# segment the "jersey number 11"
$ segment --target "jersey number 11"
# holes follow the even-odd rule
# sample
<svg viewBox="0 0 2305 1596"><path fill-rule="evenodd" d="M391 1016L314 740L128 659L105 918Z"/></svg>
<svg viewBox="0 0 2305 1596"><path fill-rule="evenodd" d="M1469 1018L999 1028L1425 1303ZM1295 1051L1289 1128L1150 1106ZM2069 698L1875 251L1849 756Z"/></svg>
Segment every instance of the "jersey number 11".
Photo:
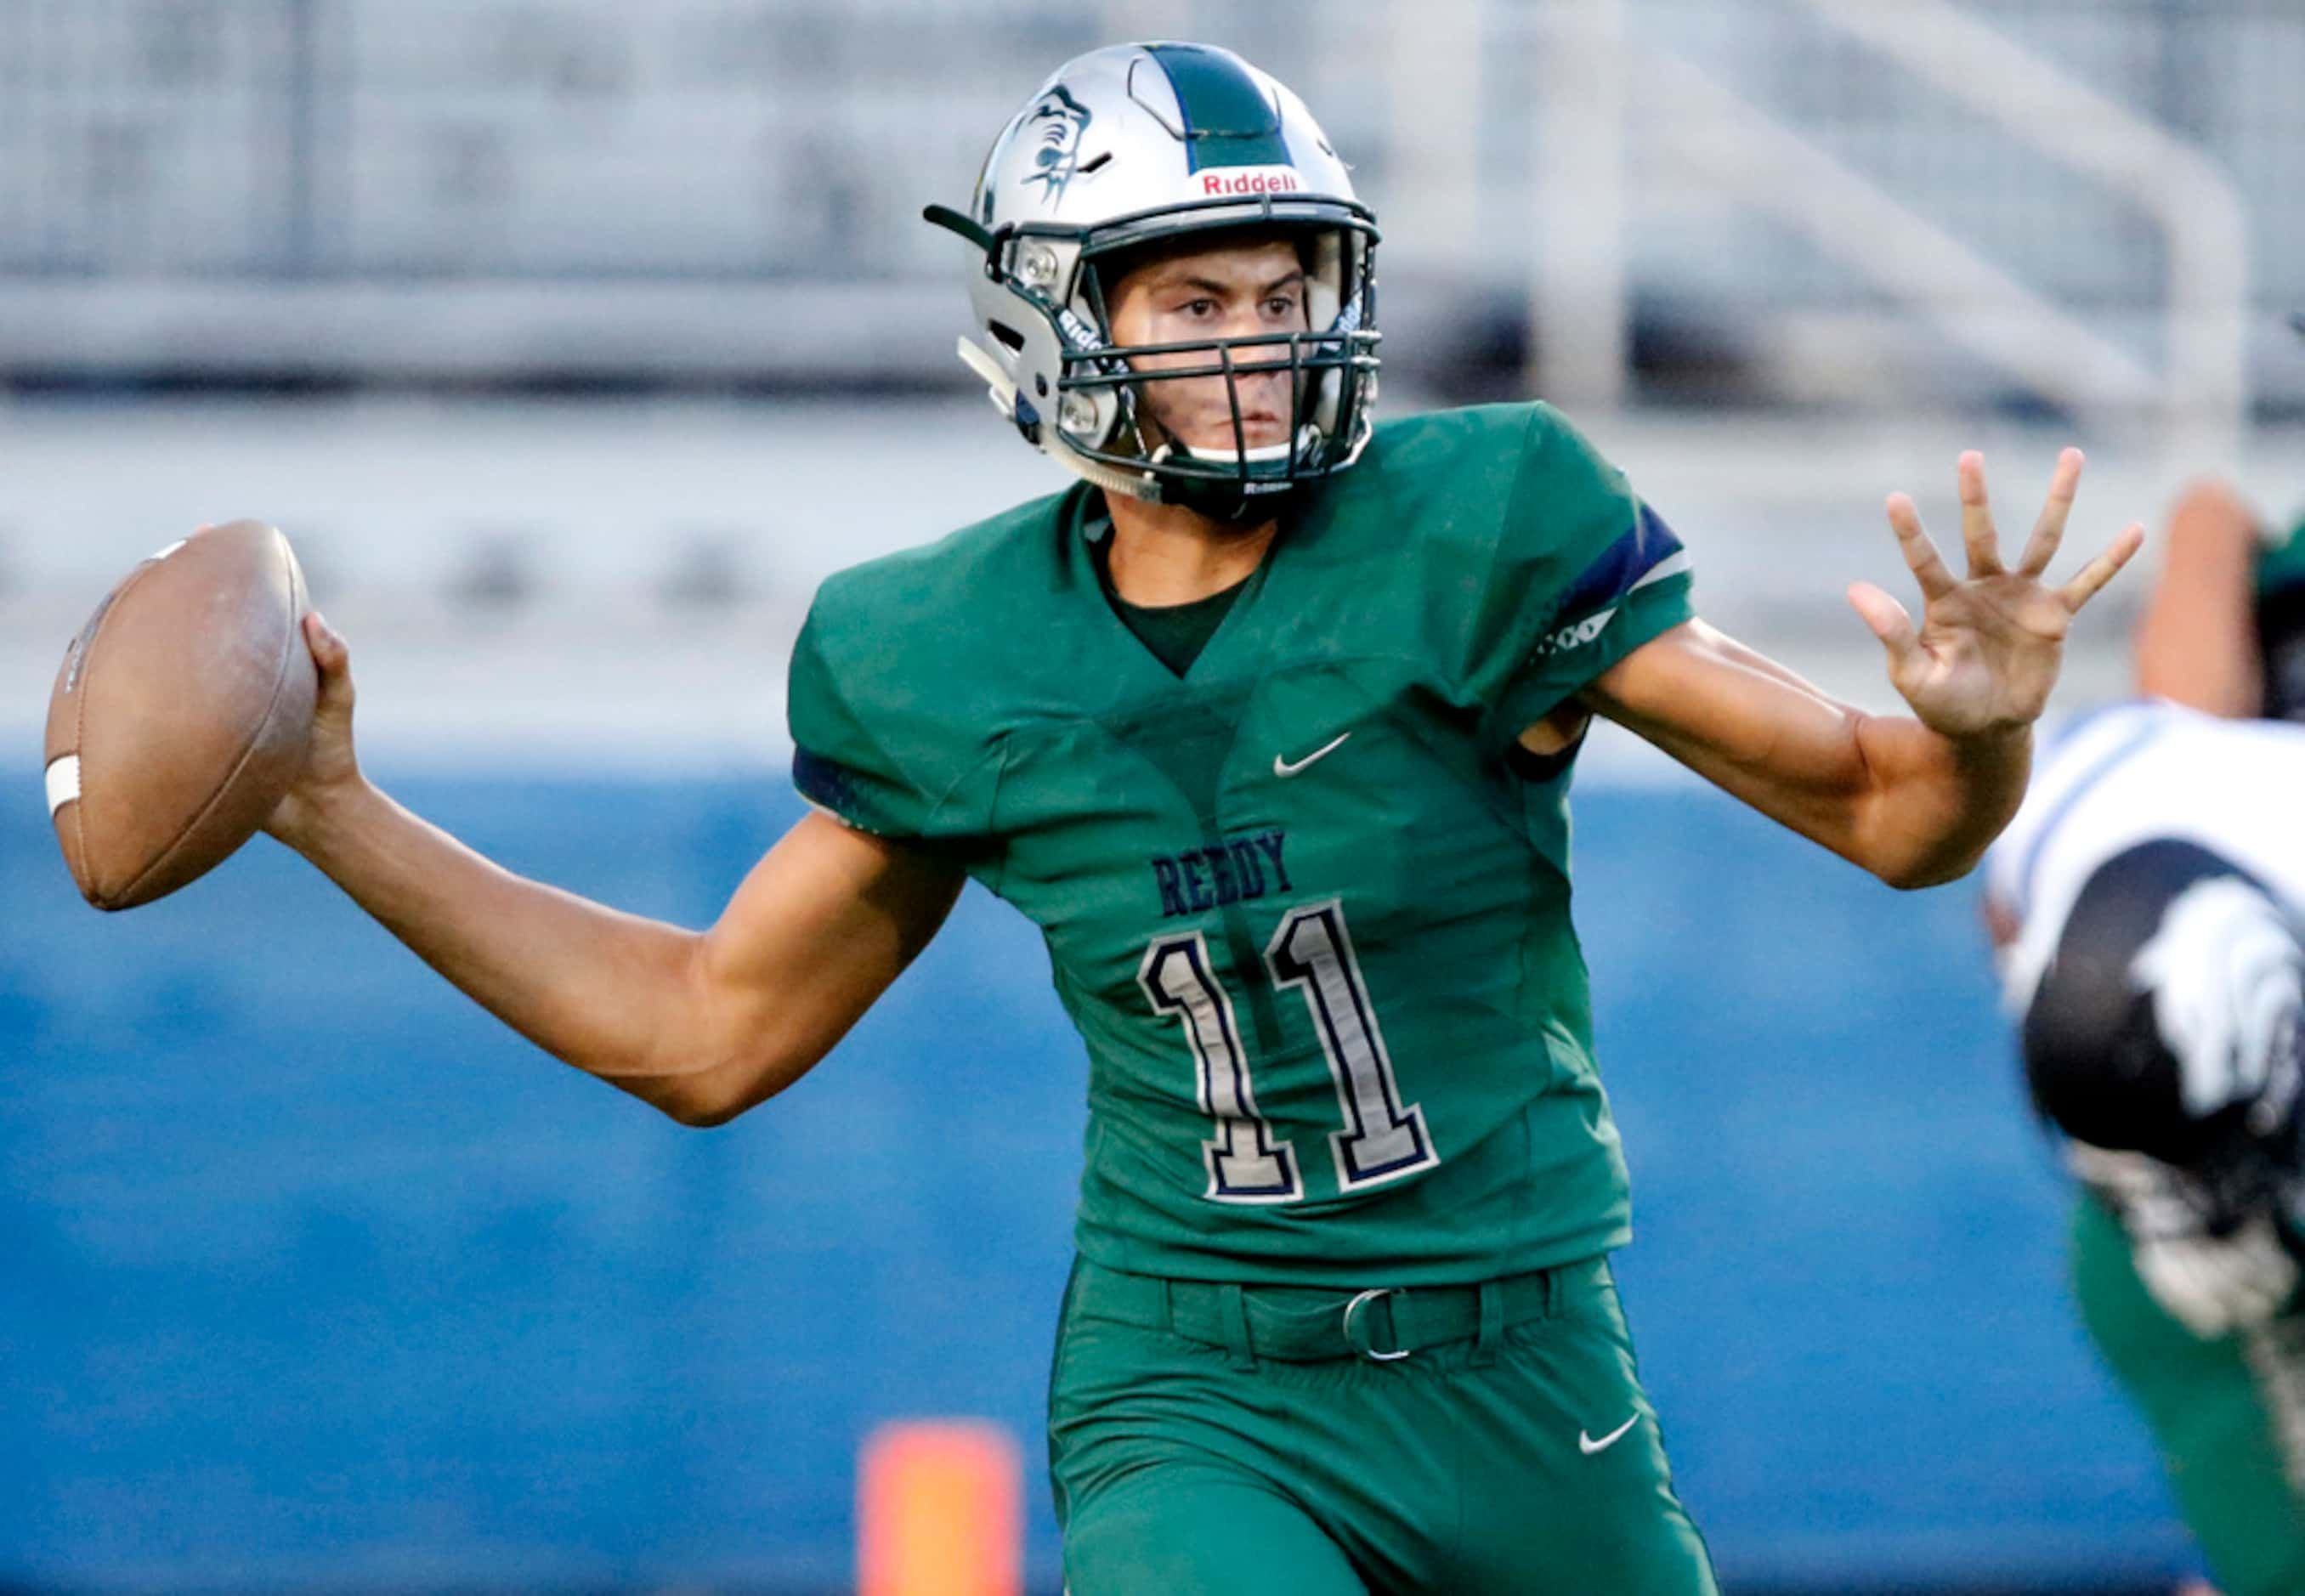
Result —
<svg viewBox="0 0 2305 1596"><path fill-rule="evenodd" d="M1301 993L1326 1056L1345 1125L1329 1137L1340 1193L1351 1193L1438 1163L1420 1108L1404 1103L1348 932L1340 899L1296 908L1283 920L1264 950L1264 961L1276 987ZM1219 1201L1266 1203L1296 1201L1306 1194L1292 1144L1274 1140L1270 1124L1259 1112L1230 998L1214 977L1204 933L1155 939L1146 949L1137 979L1156 1012L1178 1019L1197 1065L1199 1108L1215 1120L1215 1134L1204 1144L1208 1198Z"/></svg>

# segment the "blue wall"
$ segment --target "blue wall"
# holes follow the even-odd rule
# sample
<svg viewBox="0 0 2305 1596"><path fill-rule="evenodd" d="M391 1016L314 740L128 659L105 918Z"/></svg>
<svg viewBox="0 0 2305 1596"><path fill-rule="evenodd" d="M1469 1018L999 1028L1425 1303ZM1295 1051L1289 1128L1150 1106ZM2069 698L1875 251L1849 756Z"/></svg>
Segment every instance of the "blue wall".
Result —
<svg viewBox="0 0 2305 1596"><path fill-rule="evenodd" d="M847 1577L854 1451L884 1417L960 1413L1006 1420L1036 1458L1043 1363L1063 1275L1082 1111L1082 1065L1029 927L973 888L948 931L823 1069L764 1110L710 1134L682 1130L504 1033L268 840L176 899L121 917L97 916L73 896L43 819L37 770L0 781L0 1581L94 1587L727 1583L829 1591ZM1836 1589L2020 1579L2072 1584L2173 1566L2182 1549L2144 1441L2088 1357L2060 1274L2064 1188L2021 1108L1965 887L1899 896L1705 792L1593 790L1580 801L1578 871L1603 1060L1633 1163L1639 1238L1620 1271L1680 1478L1730 1583ZM404 798L513 867L636 910L702 924L796 807L777 777L750 782L408 781ZM1055 1535L1038 1470L1032 1480L1034 1568L1053 1581Z"/></svg>

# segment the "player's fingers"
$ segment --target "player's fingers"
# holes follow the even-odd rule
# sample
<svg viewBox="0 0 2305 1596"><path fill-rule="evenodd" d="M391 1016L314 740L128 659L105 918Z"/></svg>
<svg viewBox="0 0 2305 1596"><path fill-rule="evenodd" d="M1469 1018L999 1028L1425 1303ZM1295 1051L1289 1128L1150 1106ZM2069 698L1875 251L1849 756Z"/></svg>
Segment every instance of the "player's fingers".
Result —
<svg viewBox="0 0 2305 1596"><path fill-rule="evenodd" d="M2047 569L2063 539L2085 460L2080 449L2069 447L2061 453L2045 505L2026 545L2019 568L2020 574L2037 578Z"/></svg>
<svg viewBox="0 0 2305 1596"><path fill-rule="evenodd" d="M2003 568L1986 493L1981 454L1974 450L1962 453L1957 463L1963 540L1967 553L1969 573L1973 577L2000 574Z"/></svg>
<svg viewBox="0 0 2305 1596"><path fill-rule="evenodd" d="M1917 632L1909 615L1899 602L1882 589L1868 582L1856 582L1846 590L1849 602L1887 650L1892 673L1901 667L1918 647Z"/></svg>
<svg viewBox="0 0 2305 1596"><path fill-rule="evenodd" d="M334 630L317 611L306 615L304 628L307 643L319 674L321 692L324 697L350 691L349 649L343 637Z"/></svg>
<svg viewBox="0 0 2305 1596"><path fill-rule="evenodd" d="M1888 517L1907 563L1919 584L1925 598L1932 600L1952 590L1956 583L1923 527L1916 505L1908 495L1899 493L1891 495L1886 505Z"/></svg>
<svg viewBox="0 0 2305 1596"><path fill-rule="evenodd" d="M2146 531L2141 523L2131 523L2120 536L2058 591L2068 610L2077 613L2117 574L2142 546Z"/></svg>

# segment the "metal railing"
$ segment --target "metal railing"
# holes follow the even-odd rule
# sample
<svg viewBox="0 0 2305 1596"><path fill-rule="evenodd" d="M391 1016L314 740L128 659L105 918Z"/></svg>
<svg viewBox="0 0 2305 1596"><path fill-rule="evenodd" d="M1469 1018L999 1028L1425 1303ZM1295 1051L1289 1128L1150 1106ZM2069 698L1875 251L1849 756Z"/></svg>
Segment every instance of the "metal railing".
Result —
<svg viewBox="0 0 2305 1596"><path fill-rule="evenodd" d="M1208 0L0 0L0 363L107 366L312 350L375 369L531 368L642 360L698 371L813 360L832 324L880 375L941 369L955 303L950 244L916 222L920 203L964 192L991 132L1049 66L1082 47L1151 30L1196 33L1240 48L1296 85L1317 108L1387 223L1386 266L1396 304L1510 319L1543 284L1546 386L1603 399L1626 393L1635 321L1661 301L1734 330L1882 310L1882 274L1793 216L1795 198L1723 203L1756 166L1691 148L1747 125L1810 152L1789 163L1884 200L1977 318L2088 330L2062 378L2037 355L2012 362L2036 393L2119 402L2140 375L2222 429L2234 404L2236 278L2257 282L2256 327L2305 299L2305 10L2260 0L2176 6L2161 0L1279 0L1250 9ZM2256 226L2253 252L2234 242L2240 208Z"/></svg>
<svg viewBox="0 0 2305 1596"><path fill-rule="evenodd" d="M2052 58L2022 46L1947 0L1907 0L1887 6L1872 0L1803 0L1818 15L2129 202L2156 224L2165 242L2165 325L2162 403L2173 450L2206 467L2234 464L2250 399L2245 322L2250 306L2250 248L2247 201L2220 162L2073 77Z"/></svg>

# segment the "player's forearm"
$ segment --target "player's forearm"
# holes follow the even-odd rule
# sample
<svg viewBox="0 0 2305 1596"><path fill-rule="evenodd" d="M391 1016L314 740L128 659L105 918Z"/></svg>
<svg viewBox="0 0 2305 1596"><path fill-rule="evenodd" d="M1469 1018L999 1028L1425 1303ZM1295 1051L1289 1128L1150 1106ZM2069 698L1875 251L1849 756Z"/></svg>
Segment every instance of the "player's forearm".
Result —
<svg viewBox="0 0 2305 1596"><path fill-rule="evenodd" d="M684 1037L693 1006L684 1003L700 938L691 932L611 909L506 871L362 781L316 809L292 843L376 920L452 983L547 1052L640 1097L678 1119L702 1118L710 1110L694 1103L719 1062Z"/></svg>
<svg viewBox="0 0 2305 1596"><path fill-rule="evenodd" d="M1970 870L2020 808L2029 777L2032 743L2030 725L1956 738L1938 734L1910 717L1874 717L1856 714L1851 733L1867 773L1865 785L1854 806L1852 855L1888 884L1905 889L1935 886L1957 879Z"/></svg>
<svg viewBox="0 0 2305 1596"><path fill-rule="evenodd" d="M2029 769L2029 733L2023 730L1961 740L1942 736L1909 717L1872 717L1840 700L1776 662L1698 622L1689 624L1629 657L1586 689L1586 700L1752 807L1898 887L1934 886L1966 872L2016 811Z"/></svg>
<svg viewBox="0 0 2305 1596"><path fill-rule="evenodd" d="M2167 698L2206 712L2232 717L2259 714L2263 686L2251 612L2253 565L2258 538L2255 514L2231 489L2217 482L2202 482L2186 491L2173 510L2165 543L2165 564L2139 625L2135 641L2137 685L2141 692Z"/></svg>
<svg viewBox="0 0 2305 1596"><path fill-rule="evenodd" d="M1959 740L1941 736L1911 717L1869 716L1799 683L1779 692L1757 689L1771 711L1697 737L1674 728L1635 727L1688 766L1752 807L1901 890L1938 885L1966 874L2017 811L2029 769L2029 729Z"/></svg>

